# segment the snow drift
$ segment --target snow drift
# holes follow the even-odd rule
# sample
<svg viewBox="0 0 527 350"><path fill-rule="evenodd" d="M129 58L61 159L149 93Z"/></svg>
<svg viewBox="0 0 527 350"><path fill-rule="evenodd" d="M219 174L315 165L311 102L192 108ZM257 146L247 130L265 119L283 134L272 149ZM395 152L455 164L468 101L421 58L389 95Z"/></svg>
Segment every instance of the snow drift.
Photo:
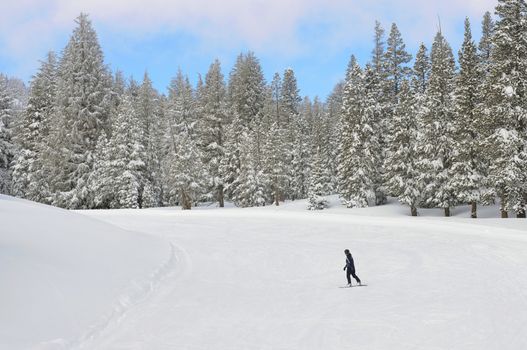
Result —
<svg viewBox="0 0 527 350"><path fill-rule="evenodd" d="M170 244L162 239L121 229L101 221L68 211L0 195L0 284L0 349L51 349L70 348L86 338L90 338L119 316L133 303L146 295L171 262L172 252Z"/></svg>

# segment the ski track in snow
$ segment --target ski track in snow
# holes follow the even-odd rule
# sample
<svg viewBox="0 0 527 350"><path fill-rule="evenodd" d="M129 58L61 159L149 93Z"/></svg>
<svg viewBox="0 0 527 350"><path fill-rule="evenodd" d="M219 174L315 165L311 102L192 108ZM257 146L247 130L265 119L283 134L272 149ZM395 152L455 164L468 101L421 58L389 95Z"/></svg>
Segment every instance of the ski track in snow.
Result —
<svg viewBox="0 0 527 350"><path fill-rule="evenodd" d="M267 210L218 210L185 212L173 209L136 211L98 211L84 213L124 228L164 237L175 247L176 265L159 284L155 291L122 313L116 322L110 322L95 336L83 340L78 349L345 349L527 349L527 274L523 271L527 263L527 234L518 230L497 228L453 220L367 217L327 213L278 212ZM357 274L369 287L347 289L337 288L345 283L343 248L350 248L356 261Z"/></svg>

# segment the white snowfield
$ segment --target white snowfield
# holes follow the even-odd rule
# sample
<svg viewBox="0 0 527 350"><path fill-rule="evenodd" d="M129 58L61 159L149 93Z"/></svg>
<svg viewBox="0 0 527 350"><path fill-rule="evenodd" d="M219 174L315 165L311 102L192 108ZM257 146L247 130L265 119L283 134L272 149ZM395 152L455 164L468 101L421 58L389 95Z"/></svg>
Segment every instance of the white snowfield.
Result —
<svg viewBox="0 0 527 350"><path fill-rule="evenodd" d="M456 209L457 217L439 218L440 210L421 210L422 217L407 217L408 210L394 203L377 208L344 209L333 196L330 209L319 212L305 211L306 201L298 201L278 207L181 210L174 208L139 210L83 211L86 216L0 197L0 211L3 223L0 239L0 297L0 348L7 349L270 349L527 349L527 234L525 220L489 218L470 220L466 209ZM346 284L344 268L344 248L349 248L354 256L358 275L368 287L337 288ZM121 301L131 289L132 281L151 281L153 286L125 302ZM36 229L27 239L16 241L16 234L23 235L20 223L28 230ZM496 208L482 208L481 216L497 215ZM122 228L104 225L95 218ZM67 232L53 232L47 225ZM146 236L124 230L142 231Z"/></svg>

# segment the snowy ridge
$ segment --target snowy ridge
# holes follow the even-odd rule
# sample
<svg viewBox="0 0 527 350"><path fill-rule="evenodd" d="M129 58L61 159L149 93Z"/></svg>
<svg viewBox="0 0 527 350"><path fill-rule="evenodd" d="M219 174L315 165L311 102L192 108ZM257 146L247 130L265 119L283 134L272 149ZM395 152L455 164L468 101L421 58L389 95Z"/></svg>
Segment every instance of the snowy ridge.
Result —
<svg viewBox="0 0 527 350"><path fill-rule="evenodd" d="M167 240L120 228L77 213L0 195L0 219L2 223L0 234L0 284L9 287L0 289L0 307L3 311L0 315L0 349L68 349L81 346L85 342L99 335L111 324L119 321L129 309L150 295L175 266L174 248Z"/></svg>

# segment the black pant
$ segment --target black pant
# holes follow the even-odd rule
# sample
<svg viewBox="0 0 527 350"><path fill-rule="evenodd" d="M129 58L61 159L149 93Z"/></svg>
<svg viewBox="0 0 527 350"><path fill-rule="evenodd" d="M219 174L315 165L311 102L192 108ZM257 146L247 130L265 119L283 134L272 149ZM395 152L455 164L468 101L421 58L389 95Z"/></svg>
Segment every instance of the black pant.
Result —
<svg viewBox="0 0 527 350"><path fill-rule="evenodd" d="M361 282L357 275L355 274L355 270L348 267L347 269L346 267L346 275L348 283L349 284L351 284L351 280L350 276L351 276L360 284Z"/></svg>

